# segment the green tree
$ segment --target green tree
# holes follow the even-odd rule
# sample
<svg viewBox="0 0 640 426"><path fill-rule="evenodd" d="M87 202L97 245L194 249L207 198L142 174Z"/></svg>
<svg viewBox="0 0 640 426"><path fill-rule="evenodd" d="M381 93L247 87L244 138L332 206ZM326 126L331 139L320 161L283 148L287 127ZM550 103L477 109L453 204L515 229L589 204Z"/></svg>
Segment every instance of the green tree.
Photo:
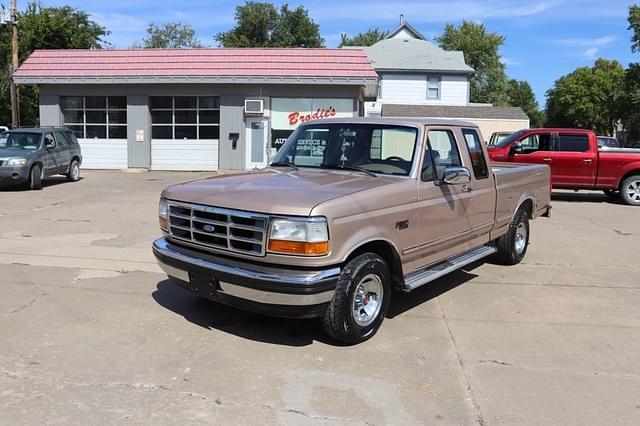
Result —
<svg viewBox="0 0 640 426"><path fill-rule="evenodd" d="M602 134L611 135L623 116L623 107L625 80L625 70L619 62L614 60L598 59L592 67L581 67L555 81L554 87L547 92L547 102L546 106L547 124L555 126L587 128Z"/></svg>
<svg viewBox="0 0 640 426"><path fill-rule="evenodd" d="M235 18L236 24L234 28L226 32L218 33L214 38L222 47L303 47L312 48L323 47L324 39L320 36L319 26L310 18L306 9L302 5L292 10L285 3L278 9L271 3L248 1L243 5L236 6Z"/></svg>
<svg viewBox="0 0 640 426"><path fill-rule="evenodd" d="M544 117L540 110L532 89L529 83L525 81L519 81L511 78L508 82L507 94L509 105L520 107L526 113L530 120L531 127L542 127L543 125Z"/></svg>
<svg viewBox="0 0 640 426"><path fill-rule="evenodd" d="M203 47L198 39L192 26L190 25L178 22L173 22L160 25L151 22L146 29L147 35L143 40L140 47L147 48L198 48ZM138 47L138 44L134 44L134 47Z"/></svg>
<svg viewBox="0 0 640 426"><path fill-rule="evenodd" d="M628 21L629 25L628 29L633 32L632 39L632 47L631 45L632 52L640 52L640 5L634 4L629 7L629 12Z"/></svg>
<svg viewBox="0 0 640 426"><path fill-rule="evenodd" d="M108 30L89 19L89 15L82 11L68 6L60 7L46 7L38 2L30 2L23 12L18 13L17 17L19 32L19 59L21 64L35 49L91 48L98 49L108 45L104 38L109 34ZM0 94L0 123L10 123L9 70L11 62L11 29L9 25L1 25L0 30ZM21 125L35 125L38 120L38 89L33 86L20 87Z"/></svg>
<svg viewBox="0 0 640 426"><path fill-rule="evenodd" d="M497 33L488 32L484 25L466 21L459 26L447 24L442 35L436 38L436 42L445 50L458 50L463 52L466 64L474 68L475 72L470 79L470 102L491 103L497 106L508 105L508 97L507 93L508 85L504 67L498 49L504 44L505 38Z"/></svg>
<svg viewBox="0 0 640 426"><path fill-rule="evenodd" d="M345 33L341 33L341 41L338 47L351 46L370 46L387 37L389 33L388 31L381 31L376 26L375 28L371 28L364 32L359 33L352 37Z"/></svg>

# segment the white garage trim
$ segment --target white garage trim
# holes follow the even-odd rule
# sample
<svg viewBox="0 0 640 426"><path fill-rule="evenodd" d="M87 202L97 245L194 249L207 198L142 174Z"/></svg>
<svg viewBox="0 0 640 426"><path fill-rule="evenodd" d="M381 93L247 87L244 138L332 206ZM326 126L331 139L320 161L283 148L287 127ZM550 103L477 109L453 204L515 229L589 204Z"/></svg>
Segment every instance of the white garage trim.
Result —
<svg viewBox="0 0 640 426"><path fill-rule="evenodd" d="M78 139L83 154L82 168L91 169L126 169L128 166L127 139Z"/></svg>
<svg viewBox="0 0 640 426"><path fill-rule="evenodd" d="M153 139L151 142L151 168L154 170L179 170L202 171L213 171L218 170L218 140L173 140Z"/></svg>

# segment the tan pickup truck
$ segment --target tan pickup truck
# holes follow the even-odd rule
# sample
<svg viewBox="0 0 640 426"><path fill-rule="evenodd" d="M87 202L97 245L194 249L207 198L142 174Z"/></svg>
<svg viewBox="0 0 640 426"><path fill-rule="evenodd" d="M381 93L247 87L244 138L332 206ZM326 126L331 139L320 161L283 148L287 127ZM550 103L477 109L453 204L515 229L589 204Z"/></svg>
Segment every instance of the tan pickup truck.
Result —
<svg viewBox="0 0 640 426"><path fill-rule="evenodd" d="M475 124L441 119L378 119L350 118L308 122L297 128L265 169L184 183L164 189L160 200L159 219L164 236L153 243L153 252L170 279L206 298L244 309L278 316L297 317L320 317L325 331L339 341L352 344L370 338L381 325L394 291L408 292L491 254L502 264L516 264L525 256L529 239L529 220L550 213L550 171L546 165L504 164L489 166L481 134Z"/></svg>

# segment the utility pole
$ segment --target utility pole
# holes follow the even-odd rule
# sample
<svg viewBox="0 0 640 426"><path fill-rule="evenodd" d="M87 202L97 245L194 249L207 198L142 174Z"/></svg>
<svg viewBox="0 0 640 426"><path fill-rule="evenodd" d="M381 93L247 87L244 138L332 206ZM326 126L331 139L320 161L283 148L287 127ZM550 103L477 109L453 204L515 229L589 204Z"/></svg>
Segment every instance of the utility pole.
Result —
<svg viewBox="0 0 640 426"><path fill-rule="evenodd" d="M19 64L18 61L18 38L17 15L17 0L11 0L11 8L10 8L12 32L12 63L10 70L11 75L10 78L11 81L10 88L12 119L12 128L18 128L20 124L19 97L19 90L15 83L13 75L17 69Z"/></svg>

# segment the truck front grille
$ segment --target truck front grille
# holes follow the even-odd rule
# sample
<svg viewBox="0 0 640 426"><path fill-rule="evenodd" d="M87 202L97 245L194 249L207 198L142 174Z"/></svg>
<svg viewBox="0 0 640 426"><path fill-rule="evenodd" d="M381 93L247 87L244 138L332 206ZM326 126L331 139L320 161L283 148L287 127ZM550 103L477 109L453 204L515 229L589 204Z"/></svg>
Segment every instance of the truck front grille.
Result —
<svg viewBox="0 0 640 426"><path fill-rule="evenodd" d="M209 248L259 256L263 256L265 251L268 221L268 216L254 213L200 205L176 203L169 202L169 220L170 236L175 239L188 242Z"/></svg>

